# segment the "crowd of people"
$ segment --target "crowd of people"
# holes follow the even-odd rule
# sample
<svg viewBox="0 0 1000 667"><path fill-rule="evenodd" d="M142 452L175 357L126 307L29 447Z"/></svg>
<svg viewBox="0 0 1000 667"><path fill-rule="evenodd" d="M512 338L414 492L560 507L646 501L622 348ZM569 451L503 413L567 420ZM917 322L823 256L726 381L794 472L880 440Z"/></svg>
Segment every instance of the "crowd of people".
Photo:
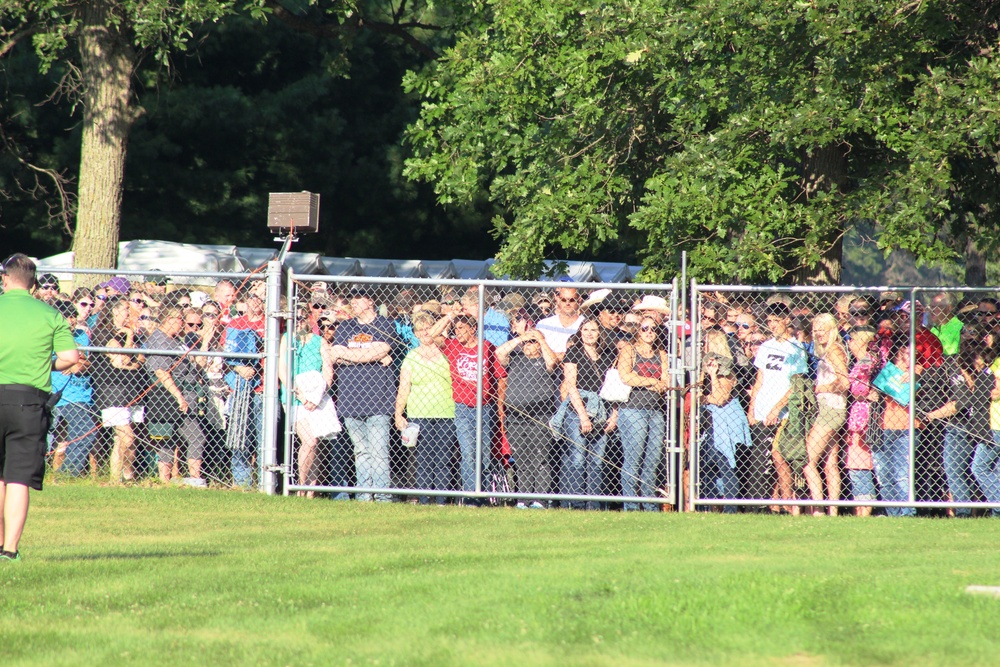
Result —
<svg viewBox="0 0 1000 667"><path fill-rule="evenodd" d="M901 503L878 510L894 516L915 513L908 500L1000 504L1000 308L993 298L958 302L947 292L911 304L899 294L774 294L765 300L756 292L705 295L696 323L677 323L664 296L598 289L586 294L558 283L549 290L373 285L300 284L296 311L281 337L278 370L285 416L296 436L291 464L300 494L314 496L316 487L337 487L333 498L388 502L400 498L397 489L426 491L412 502L478 504L480 500L433 492L512 491L527 495L518 506L545 509L548 495L574 496L559 504L578 509L604 509L619 499L623 510L657 510L669 477L664 460L668 424L683 422L693 401L700 416L686 449L696 448L698 488L703 499L747 500L744 511L838 513L831 501L853 500L855 514L872 514L871 502ZM138 443L155 453L158 477L202 487L205 451L216 448L234 485L253 485L262 427L262 363L254 358L184 354L190 350L256 355L263 351L264 283L220 281L211 294L168 285L162 277L132 282L122 276L66 296L53 276L42 275L35 294L64 313L79 347L122 348L89 353L71 369L53 374L53 391L62 391L50 437L54 468L81 475L93 463L94 441L105 429L111 440L110 469L113 482L136 478ZM686 375L671 367L671 344L691 369ZM914 318L916 356L910 359L910 318ZM959 506L947 511L965 517L973 509ZM917 432L911 456L910 419ZM911 364L918 381L910 387Z"/></svg>
<svg viewBox="0 0 1000 667"><path fill-rule="evenodd" d="M974 503L1000 503L1000 302L988 297L957 301L951 292L933 293L925 304L904 299L900 293L886 291L880 298L847 294L832 302L819 295L776 295L759 304L746 300L747 294L706 299L700 315L704 344L700 375L699 481L705 498L774 500L766 510L799 514L803 508L781 501L812 500L805 508L812 514L837 514L839 507L825 502L852 499L855 513L866 517L874 510L867 502L902 503L883 507L886 514L903 516L917 513L907 502L956 503L954 508L926 510L971 517ZM911 454L910 435L911 419L915 435Z"/></svg>
<svg viewBox="0 0 1000 667"><path fill-rule="evenodd" d="M186 288L168 289L168 279L155 275L135 282L118 275L92 289L79 287L70 294L62 293L56 276L45 274L38 277L34 296L52 305L67 321L78 348L105 348L87 353L71 368L51 373L52 392L57 396L49 436L52 469L73 475L96 474L100 461L98 441L110 439L109 469L112 484L133 481L143 472L146 452L155 458L156 475L165 483L175 479L194 487L208 486L202 467L210 449L225 463L234 485L249 486L253 483L253 462L260 437L262 413L262 366L257 358L202 356L189 351L261 354L265 323L262 280L249 281L240 292L232 281L220 280L211 293Z"/></svg>

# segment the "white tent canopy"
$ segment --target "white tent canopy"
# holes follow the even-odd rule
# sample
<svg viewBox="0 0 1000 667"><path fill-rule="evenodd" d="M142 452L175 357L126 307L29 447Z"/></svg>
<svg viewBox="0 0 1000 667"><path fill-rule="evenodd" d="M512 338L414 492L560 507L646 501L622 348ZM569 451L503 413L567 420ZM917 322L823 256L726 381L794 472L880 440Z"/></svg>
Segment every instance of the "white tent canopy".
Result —
<svg viewBox="0 0 1000 667"><path fill-rule="evenodd" d="M119 243L119 268L125 270L150 271L158 270L179 275L198 272L243 272L257 269L277 256L278 248L237 247L232 245L188 244L149 240L136 240ZM317 253L291 252L287 256L287 263L299 275L314 275L482 280L495 278L490 269L495 262L492 258L484 260L457 259L447 260L400 260L322 256ZM574 282L630 282L641 268L620 263L566 261L566 274L552 277L556 281L564 277ZM72 274L58 269L70 269L73 264L73 252L67 252L38 260L39 270L56 274L60 280L72 281ZM546 265L550 267L555 263L549 260Z"/></svg>

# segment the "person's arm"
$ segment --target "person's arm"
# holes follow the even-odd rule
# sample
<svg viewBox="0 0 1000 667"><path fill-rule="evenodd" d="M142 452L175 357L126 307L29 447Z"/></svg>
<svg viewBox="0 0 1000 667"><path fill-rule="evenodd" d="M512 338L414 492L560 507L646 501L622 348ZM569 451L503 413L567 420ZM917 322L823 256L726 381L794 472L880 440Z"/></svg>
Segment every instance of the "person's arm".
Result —
<svg viewBox="0 0 1000 667"><path fill-rule="evenodd" d="M618 369L621 380L626 384L633 387L645 388L655 390L660 381L656 378L639 376L633 369L635 357L635 349L633 345L629 344L621 350L618 361Z"/></svg>
<svg viewBox="0 0 1000 667"><path fill-rule="evenodd" d="M390 355L391 347L389 343L379 341L371 344L370 346L362 348L351 348L341 345L334 345L332 348L332 361L338 363L361 364L379 362L385 357Z"/></svg>
<svg viewBox="0 0 1000 667"><path fill-rule="evenodd" d="M501 345L495 348L494 354L500 365L506 368L509 364L511 355L525 340L525 333L509 340Z"/></svg>
<svg viewBox="0 0 1000 667"><path fill-rule="evenodd" d="M718 406L725 405L730 399L735 383L733 376L721 376L718 374L719 368L719 361L715 358L710 358L705 361L705 374L711 383L711 389L709 394L703 399L705 403Z"/></svg>
<svg viewBox="0 0 1000 667"><path fill-rule="evenodd" d="M958 413L958 407L956 401L949 401L940 407L925 414L925 421L930 421L942 419L946 419Z"/></svg>
<svg viewBox="0 0 1000 667"><path fill-rule="evenodd" d="M64 371L69 369L80 362L80 354L78 350L73 349L71 350L64 350L55 353L55 359L53 363L54 370L59 371Z"/></svg>
<svg viewBox="0 0 1000 667"><path fill-rule="evenodd" d="M505 401L507 386L507 377L500 377L497 381L497 412L499 421L502 429L504 427L506 414L505 411Z"/></svg>
<svg viewBox="0 0 1000 667"><path fill-rule="evenodd" d="M398 390L395 402L394 419L396 427L401 431L408 427L408 422L403 415L410 392L412 381L412 372L405 364L401 369L400 373Z"/></svg>
<svg viewBox="0 0 1000 667"><path fill-rule="evenodd" d="M755 382L750 393L750 399L748 407L748 419L750 426L758 423L755 416L755 404L757 396L763 383L763 374L762 369L758 368Z"/></svg>
<svg viewBox="0 0 1000 667"><path fill-rule="evenodd" d="M576 363L564 362L563 366L564 378L564 385L566 388L568 397L579 418L581 433L590 433L593 428L592 422L587 414L585 404L581 396L577 385L578 373L578 367Z"/></svg>
<svg viewBox="0 0 1000 667"><path fill-rule="evenodd" d="M555 369L558 364L562 363L564 355L560 355L553 351L540 331L533 329L534 339L539 342L543 359L545 362L547 370L551 372Z"/></svg>
<svg viewBox="0 0 1000 667"><path fill-rule="evenodd" d="M429 336L436 338L445 334L455 318L460 314L453 311L451 311L438 319L431 327L429 331Z"/></svg>
<svg viewBox="0 0 1000 667"><path fill-rule="evenodd" d="M188 404L182 393L174 381L171 374L167 371L162 369L155 369L154 373L160 383L178 402L178 408L182 413L186 413L189 408Z"/></svg>
<svg viewBox="0 0 1000 667"><path fill-rule="evenodd" d="M332 351L332 346L325 340L321 338L321 346L320 350L321 356L321 371L325 384L327 388L331 387L333 383L334 373L334 363Z"/></svg>
<svg viewBox="0 0 1000 667"><path fill-rule="evenodd" d="M604 428L605 433L611 433L616 429L619 415L618 408L614 406L611 410Z"/></svg>

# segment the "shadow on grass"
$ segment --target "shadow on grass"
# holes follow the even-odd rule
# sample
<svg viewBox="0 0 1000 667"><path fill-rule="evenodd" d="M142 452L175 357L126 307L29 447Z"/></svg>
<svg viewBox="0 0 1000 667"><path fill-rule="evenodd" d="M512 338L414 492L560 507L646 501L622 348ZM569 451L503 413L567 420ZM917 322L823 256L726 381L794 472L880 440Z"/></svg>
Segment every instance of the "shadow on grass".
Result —
<svg viewBox="0 0 1000 667"><path fill-rule="evenodd" d="M50 557L43 559L50 561L84 561L107 560L129 560L158 559L184 557L209 557L222 555L222 551L202 551L180 551L176 552L166 551L145 552L87 553L82 554Z"/></svg>

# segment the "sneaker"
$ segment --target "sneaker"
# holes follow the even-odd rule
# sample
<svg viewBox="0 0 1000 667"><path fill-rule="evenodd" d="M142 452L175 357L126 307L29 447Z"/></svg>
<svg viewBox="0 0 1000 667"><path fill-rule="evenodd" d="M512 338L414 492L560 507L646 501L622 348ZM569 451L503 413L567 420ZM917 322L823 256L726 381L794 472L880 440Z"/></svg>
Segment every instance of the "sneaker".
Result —
<svg viewBox="0 0 1000 667"><path fill-rule="evenodd" d="M184 479L184 484L196 488L207 488L207 482L202 478L198 478L188 477Z"/></svg>
<svg viewBox="0 0 1000 667"><path fill-rule="evenodd" d="M0 562L11 561L21 561L19 551L15 552L10 552L3 549L0 553Z"/></svg>
<svg viewBox="0 0 1000 667"><path fill-rule="evenodd" d="M516 508L519 509L526 509L529 507L523 502L520 501L516 503Z"/></svg>
<svg viewBox="0 0 1000 667"><path fill-rule="evenodd" d="M533 501L529 506L530 509L546 509L545 505L538 501Z"/></svg>

